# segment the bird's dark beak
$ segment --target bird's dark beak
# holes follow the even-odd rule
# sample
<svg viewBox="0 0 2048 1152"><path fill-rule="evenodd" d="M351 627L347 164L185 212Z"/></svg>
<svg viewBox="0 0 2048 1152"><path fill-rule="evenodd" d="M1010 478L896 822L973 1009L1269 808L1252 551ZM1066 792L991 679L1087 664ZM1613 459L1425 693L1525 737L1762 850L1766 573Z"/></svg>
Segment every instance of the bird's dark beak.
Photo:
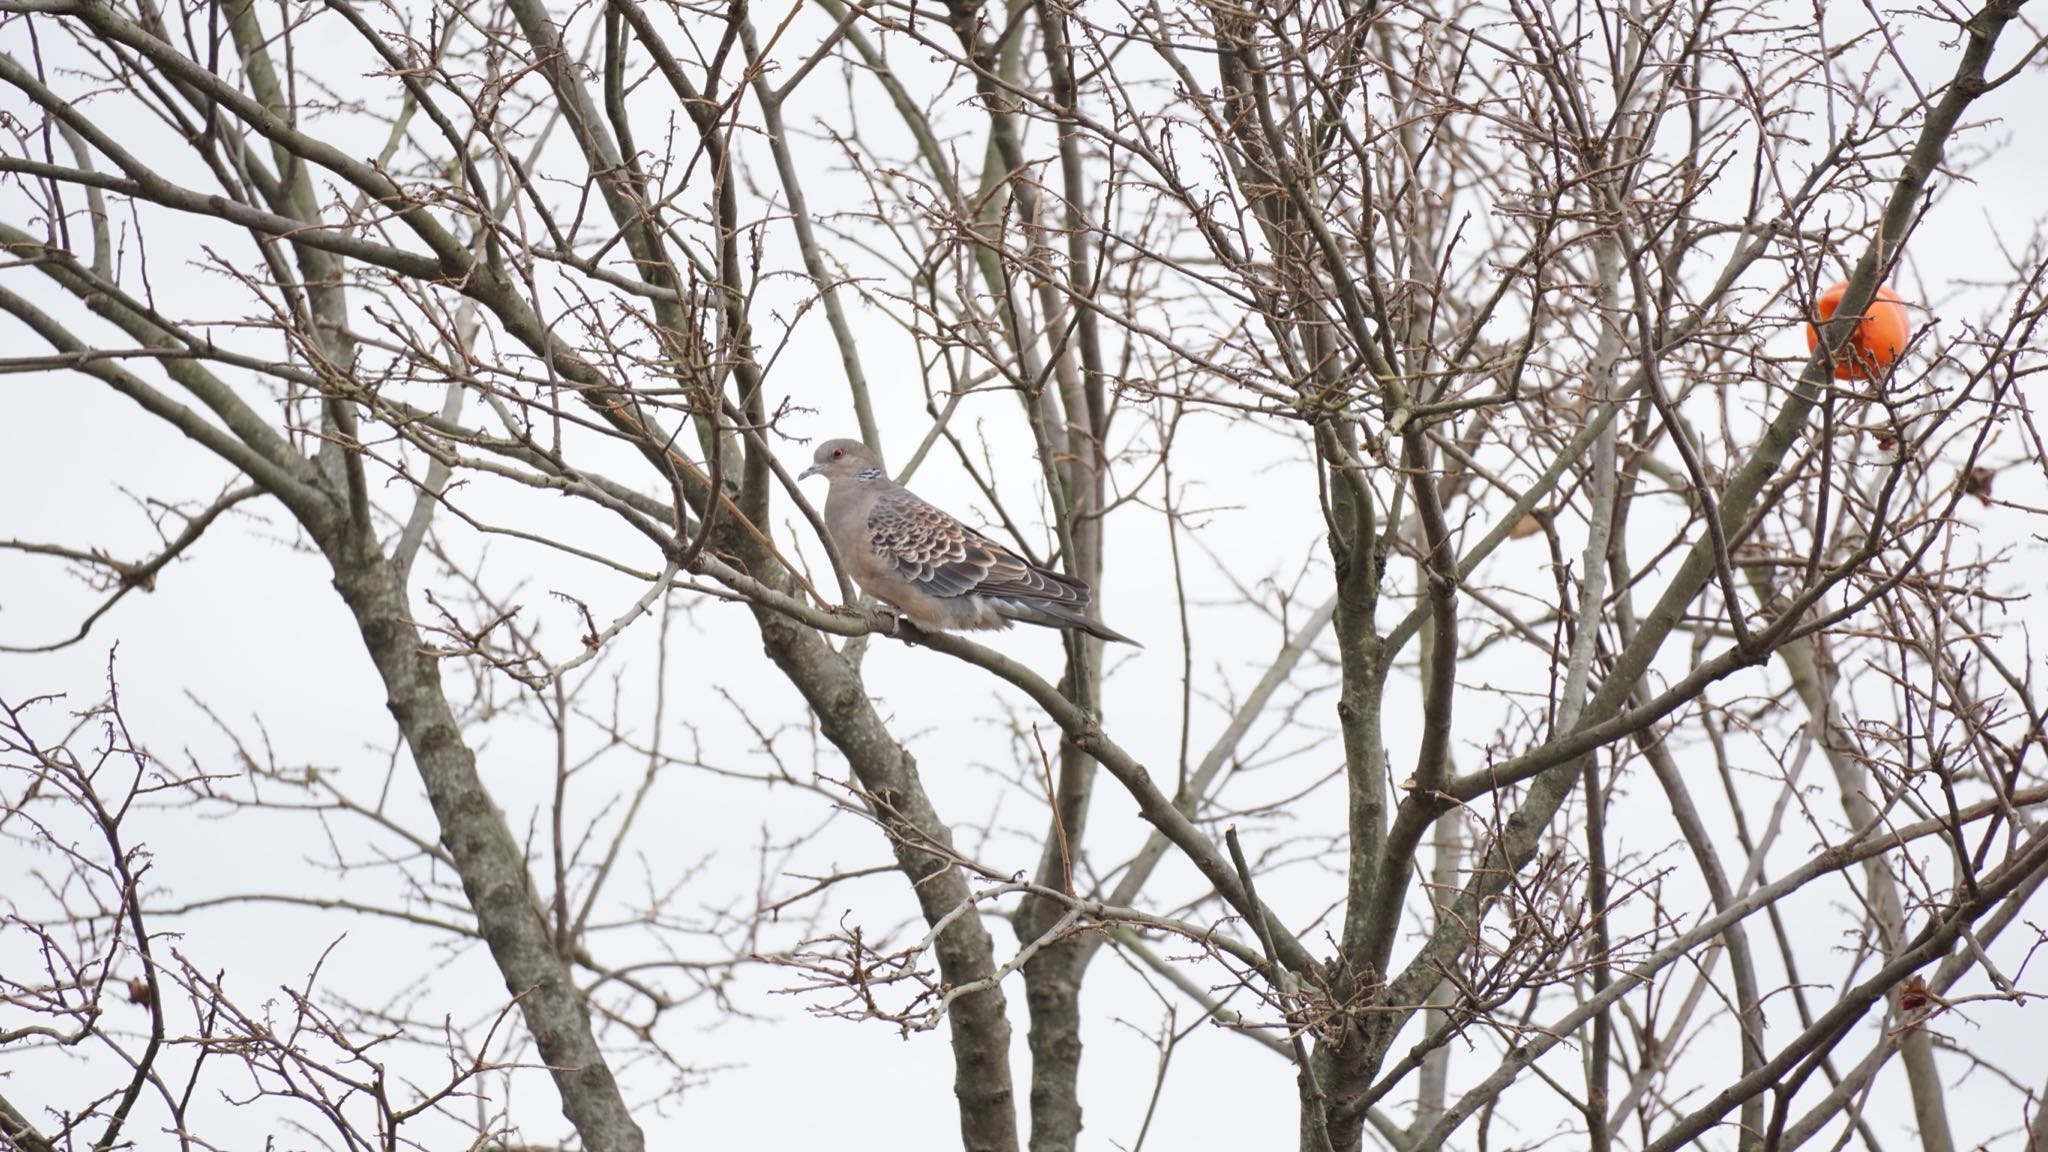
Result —
<svg viewBox="0 0 2048 1152"><path fill-rule="evenodd" d="M797 476L798 480L806 479L818 473L818 467L815 463L807 468Z"/></svg>

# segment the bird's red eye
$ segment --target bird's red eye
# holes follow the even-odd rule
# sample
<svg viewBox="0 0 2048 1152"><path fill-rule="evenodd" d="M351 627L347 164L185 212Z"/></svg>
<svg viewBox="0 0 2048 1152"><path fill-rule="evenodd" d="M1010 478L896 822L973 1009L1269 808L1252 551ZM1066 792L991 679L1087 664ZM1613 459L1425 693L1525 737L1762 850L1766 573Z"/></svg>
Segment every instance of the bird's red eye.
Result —
<svg viewBox="0 0 2048 1152"><path fill-rule="evenodd" d="M836 459L843 458L844 454L845 454L843 449L833 451L833 458Z"/></svg>

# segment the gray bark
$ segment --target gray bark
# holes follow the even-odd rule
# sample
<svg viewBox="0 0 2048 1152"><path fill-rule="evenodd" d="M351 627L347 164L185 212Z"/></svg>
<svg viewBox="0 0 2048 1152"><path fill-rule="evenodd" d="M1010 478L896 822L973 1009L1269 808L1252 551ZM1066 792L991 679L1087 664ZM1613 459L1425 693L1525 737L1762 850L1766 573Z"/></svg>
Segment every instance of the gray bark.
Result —
<svg viewBox="0 0 2048 1152"><path fill-rule="evenodd" d="M346 529L315 534L334 569L335 586L350 610L387 693L387 704L413 757L482 935L561 1095L562 1107L588 1152L640 1152L645 1140L593 1035L588 1008L532 899L525 857L476 771L476 762L445 695L437 667L411 617L408 598L374 541Z"/></svg>
<svg viewBox="0 0 2048 1152"><path fill-rule="evenodd" d="M857 779L873 800L876 815L886 829L899 867L910 882L927 924L934 923L972 898L966 876L946 859L915 846L927 842L950 850L953 838L922 787L913 757L894 739L871 704L862 681L850 663L817 632L771 610L755 608L768 655L796 686L817 716L823 733L846 757ZM955 1082L963 1147L969 1152L1016 1152L1018 1145L1014 1092L1008 1059L1010 1034L1005 998L999 984L954 1001L947 1018L955 1061ZM953 988L995 975L992 939L977 914L955 917L938 938L935 948L941 979Z"/></svg>

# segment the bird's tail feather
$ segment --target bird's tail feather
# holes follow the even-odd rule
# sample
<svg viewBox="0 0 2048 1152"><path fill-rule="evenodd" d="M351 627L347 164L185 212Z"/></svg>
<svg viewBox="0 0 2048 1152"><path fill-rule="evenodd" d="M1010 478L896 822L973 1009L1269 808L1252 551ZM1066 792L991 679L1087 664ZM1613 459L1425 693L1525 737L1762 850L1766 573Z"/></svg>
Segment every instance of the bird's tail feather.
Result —
<svg viewBox="0 0 2048 1152"><path fill-rule="evenodd" d="M1142 648L1142 644L1111 629L1072 606L1040 601L1012 600L1000 601L999 613L1008 619L1050 627L1080 630L1108 642L1123 643Z"/></svg>

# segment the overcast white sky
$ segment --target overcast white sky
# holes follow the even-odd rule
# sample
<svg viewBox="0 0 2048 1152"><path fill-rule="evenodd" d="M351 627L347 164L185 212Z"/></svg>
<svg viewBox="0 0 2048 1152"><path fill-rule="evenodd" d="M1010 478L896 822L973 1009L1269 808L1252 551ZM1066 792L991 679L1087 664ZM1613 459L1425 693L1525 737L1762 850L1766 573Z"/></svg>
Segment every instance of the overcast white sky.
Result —
<svg viewBox="0 0 2048 1152"><path fill-rule="evenodd" d="M98 700L112 649L130 729L165 764L236 773L230 744L198 704L285 765L316 765L362 795L378 790L395 736L372 670L320 559L299 545L282 511L258 501L221 525L147 595L130 597L85 642L45 656L0 656L0 700L65 693L37 715L47 736L64 727L63 709ZM642 1113L651 1146L827 1146L858 1151L956 1145L951 1062L943 1030L904 1038L885 1025L812 1019L786 971L754 964L734 979L735 1016L693 1005L664 1023L663 1038L704 1074L688 1091ZM202 500L232 478L220 462L95 383L57 374L0 377L0 538L96 546L131 559L153 542L135 498ZM201 970L220 972L245 1008L275 1000L325 959L321 986L365 1003L402 995L466 1022L496 1005L501 982L481 951L431 948L425 932L329 911L238 905L155 922ZM762 841L793 842L769 890L793 892L805 876L887 862L880 835L811 794L678 769L664 775L613 899L624 903L700 864L681 912L754 899ZM1013 761L1002 714L1033 718L1019 697L980 672L930 652L877 642L867 680L915 753L940 812L997 833L961 841L999 869L1033 866L1041 808L1005 779ZM326 870L330 833L362 861L377 840L361 827L294 816L187 807L141 811L128 834L149 849L155 903L168 905L246 891L394 899L389 869ZM756 772L768 762L716 685L780 731L776 748L797 774L844 778L844 764L807 734L793 693L765 659L746 611L705 602L671 620L668 747L698 738L706 762ZM1205 416L1185 429L1192 503L1213 505L1205 538L1235 579L1292 581L1320 556L1312 475L1298 443ZM2048 154L2035 113L2048 88L2037 72L1978 105L2004 139L1923 226L1910 255L1915 274L1937 293L1971 279L1999 244L2040 225ZM1166 777L1180 748L1177 623L1156 563L1119 565L1117 557L1164 555L1160 518L1133 508L1115 520L1105 619L1148 645L1116 656L1106 712L1114 735ZM1176 1049L1148 1148L1291 1147L1296 1094L1291 1067L1236 1035L1205 1027ZM1164 1005L1106 949L1085 983L1084 1149L1129 1147L1148 1107ZM1274 629L1230 600L1230 582L1214 557L1189 561L1200 649L1193 743L1198 752L1279 641ZM549 591L573 591L604 620L640 595L629 581L502 539L489 544L486 583L521 600L557 659L576 650L577 620ZM93 597L61 563L0 552L0 643L19 645L66 635ZM483 770L520 834L552 785L550 746L529 720L504 714L475 729ZM818 408L787 425L807 437L849 434L854 422L816 314L776 371L797 402ZM900 460L925 432L923 398L885 324L863 325L889 450ZM2043 1077L2038 1010L1989 1003L1944 1021L1956 1041ZM1618 799L1619 850L1676 864L1670 900L1691 915L1703 907L1660 797L1641 790ZM29 1106L74 1095L106 1066L60 1054L0 1052L0 1091ZM921 933L900 877L886 874L833 889L818 921ZM641 622L594 674L617 680L621 716L644 737L653 694L655 620ZM1811 926L1808 977L1824 984L1839 976L1846 887L1830 883L1792 903L1792 923ZM478 488L467 499L535 531L626 539L569 503ZM2021 1123L2008 1090L1955 1064L1951 1104L1961 1137L1984 1139ZM1262 892L1300 929L1329 905L1342 877L1299 863L1262 882ZM1974 542L2029 558L2013 571L2039 573L2043 544L2022 512L1966 505ZM1129 799L1104 778L1088 834L1097 862L1120 860L1144 835ZM1332 769L1337 753L1329 747L1238 780L1225 801L1246 805L1286 795ZM162 298L232 289L177 258L187 241L159 225L151 234L150 281ZM937 454L916 485L926 496L976 522L988 512L962 471ZM577 802L586 815L639 781L642 761L618 751L598 761ZM1541 541L1510 544L1484 577L1547 591ZM518 1089L530 1139L560 1136L549 1085L529 1074ZM1342 802L1328 786L1294 807L1293 836L1340 829ZM1516 653L1464 671L1472 682L1541 686L1547 671ZM1028 628L989 640L1052 676L1059 650L1053 635ZM1878 1134L1903 1142L1908 1115L1894 1068L1871 1103ZM390 806L409 827L432 834L416 782L400 765ZM0 880L12 893L49 860L0 840ZM972 414L1015 450L1013 398L995 395ZM819 83L790 123L844 114L845 90ZM1019 1096L1029 1079L1021 985L1010 987ZM1936 60L1944 48L1923 24L1900 24L1907 59ZM1495 1141L1532 1141L1562 1118L1531 1109ZM1005 492L1031 491L1037 464L1016 450L1003 462ZM1476 755L1500 718L1460 716L1461 757ZM1733 1038L1723 1028L1700 1042L1709 1069L1735 1066ZM2015 472L2001 497L2048 507L2039 477ZM0 932L0 962L12 974L31 959L20 935ZM1457 1079L1468 1084L1493 1068L1492 1055L1459 1052ZM266 1121L251 1113L223 1121L253 1148ZM2048 621L2032 601L2011 614L2016 662L2020 624ZM1328 593L1320 568L1302 585L1302 613ZM1159 893L1195 893L1190 873L1171 867ZM448 577L423 559L419 585L447 593ZM1789 1036L1790 1004L1773 1002L1773 1037ZM1798 833L1773 864L1805 856L1813 838ZM19 22L0 31L0 51L23 52ZM1404 680L1388 712L1401 717L1416 697ZM1006 925L990 922L1003 958L1017 945ZM0 322L7 348L32 346L19 328ZM1789 324L1776 339L1787 356L1804 348ZM4 282L26 292L34 274L13 269ZM1396 729L1393 763L1413 757ZM1326 703L1304 715L1333 725ZM792 944L793 926L763 945ZM133 1133L144 1149L165 1137Z"/></svg>

